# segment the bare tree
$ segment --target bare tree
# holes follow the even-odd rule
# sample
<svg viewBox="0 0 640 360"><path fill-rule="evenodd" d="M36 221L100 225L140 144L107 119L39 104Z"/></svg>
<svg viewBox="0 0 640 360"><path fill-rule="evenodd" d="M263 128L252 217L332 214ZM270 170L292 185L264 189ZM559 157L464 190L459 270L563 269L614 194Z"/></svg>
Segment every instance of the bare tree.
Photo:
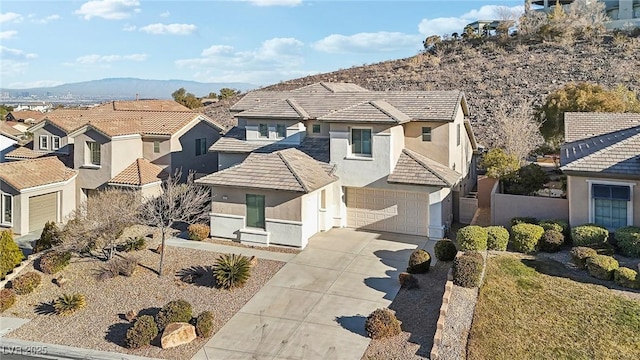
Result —
<svg viewBox="0 0 640 360"><path fill-rule="evenodd" d="M581 37L592 37L601 33L605 30L605 23L608 19L605 12L605 3L601 1L585 0L575 0L569 7L567 15L568 24L574 32L574 36Z"/></svg>
<svg viewBox="0 0 640 360"><path fill-rule="evenodd" d="M161 254L158 273L161 277L163 274L163 267L166 248L165 244L167 235L172 225L179 222L194 223L208 219L208 206L210 199L210 189L194 183L194 173L188 175L186 183L180 183L181 175L181 171L176 171L173 175L169 177L163 182L162 189L162 194L144 200L139 212L138 216L141 223L159 228L161 232L162 243L160 254Z"/></svg>
<svg viewBox="0 0 640 360"><path fill-rule="evenodd" d="M505 103L500 103L495 106L494 118L499 133L498 136L497 146L504 149L506 153L514 156L522 163L530 153L543 143L543 139L539 129L539 123L535 120L532 108L523 101L515 106L509 106Z"/></svg>
<svg viewBox="0 0 640 360"><path fill-rule="evenodd" d="M100 248L108 259L112 258L116 247L121 243L120 238L125 229L135 223L136 217L136 212L140 202L140 196L135 192L118 188L107 188L89 196L69 217L63 232L65 246L77 251L91 251Z"/></svg>

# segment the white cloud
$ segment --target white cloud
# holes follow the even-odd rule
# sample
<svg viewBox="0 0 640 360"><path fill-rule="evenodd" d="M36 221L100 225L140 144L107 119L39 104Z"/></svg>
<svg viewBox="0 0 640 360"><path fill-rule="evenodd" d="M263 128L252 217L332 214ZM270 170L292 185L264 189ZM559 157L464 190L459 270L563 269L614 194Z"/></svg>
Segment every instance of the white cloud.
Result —
<svg viewBox="0 0 640 360"><path fill-rule="evenodd" d="M4 78L14 77L21 74L26 73L28 67L28 63L23 61L19 61L2 58L2 65L0 68L0 75Z"/></svg>
<svg viewBox="0 0 640 360"><path fill-rule="evenodd" d="M60 15L56 14L52 14L41 19L38 19L34 21L41 24L46 24L52 21L59 20L63 19L62 18Z"/></svg>
<svg viewBox="0 0 640 360"><path fill-rule="evenodd" d="M0 45L0 57L3 57L3 62L5 59L20 60L27 60L37 58L37 54L32 53L28 53L22 50L18 49L5 47ZM4 66L4 61L3 65Z"/></svg>
<svg viewBox="0 0 640 360"><path fill-rule="evenodd" d="M0 23L11 22L11 21L16 22L21 22L23 19L22 15L16 13L10 12L6 13L0 13Z"/></svg>
<svg viewBox="0 0 640 360"><path fill-rule="evenodd" d="M112 20L119 20L129 18L132 13L140 11L139 7L141 3L137 0L92 0L94 1L89 1L81 5L79 9L75 11L75 14L82 16L86 20L96 17Z"/></svg>
<svg viewBox="0 0 640 360"><path fill-rule="evenodd" d="M256 6L266 7L273 6L297 6L301 4L303 0L243 0L241 1L246 1Z"/></svg>
<svg viewBox="0 0 640 360"><path fill-rule="evenodd" d="M10 30L8 31L1 31L0 34L0 40L5 40L10 39L17 35L18 32L14 30Z"/></svg>
<svg viewBox="0 0 640 360"><path fill-rule="evenodd" d="M418 26L419 32L424 35L439 35L450 34L454 32L462 33L465 26L470 23L479 20L493 20L500 19L500 14L502 10L507 10L512 11L518 18L524 11L524 6L519 6L509 7L497 5L486 5L478 9L474 9L458 17L444 17L429 19L423 19Z"/></svg>
<svg viewBox="0 0 640 360"><path fill-rule="evenodd" d="M76 58L76 64L87 65L99 64L110 63L118 61L143 61L149 58L147 54L116 55L104 55L90 54L92 55L87 55Z"/></svg>
<svg viewBox="0 0 640 360"><path fill-rule="evenodd" d="M60 81L48 80L38 80L40 81L26 82L15 82L8 85L7 87L13 89L26 89L30 88L49 87L57 86L62 84L64 83Z"/></svg>
<svg viewBox="0 0 640 360"><path fill-rule="evenodd" d="M212 46L202 51L201 56L205 57L216 56L214 55L232 54L234 50L234 46L222 45L212 45Z"/></svg>
<svg viewBox="0 0 640 360"><path fill-rule="evenodd" d="M170 12L168 11L166 11L162 13L161 12L160 17L166 18L170 16Z"/></svg>
<svg viewBox="0 0 640 360"><path fill-rule="evenodd" d="M196 25L190 24L165 24L158 23L154 24L150 24L146 26L140 28L139 30L150 34L160 35L164 34L179 35L187 35L191 34L196 31L197 28Z"/></svg>
<svg viewBox="0 0 640 360"><path fill-rule="evenodd" d="M132 25L128 24L123 26L122 30L128 32L134 31L138 28L134 25Z"/></svg>
<svg viewBox="0 0 640 360"><path fill-rule="evenodd" d="M314 43L313 48L319 51L330 53L369 53L394 51L411 48L419 48L421 44L422 35L407 34L396 32L378 32L374 33L359 33L351 35L332 34Z"/></svg>

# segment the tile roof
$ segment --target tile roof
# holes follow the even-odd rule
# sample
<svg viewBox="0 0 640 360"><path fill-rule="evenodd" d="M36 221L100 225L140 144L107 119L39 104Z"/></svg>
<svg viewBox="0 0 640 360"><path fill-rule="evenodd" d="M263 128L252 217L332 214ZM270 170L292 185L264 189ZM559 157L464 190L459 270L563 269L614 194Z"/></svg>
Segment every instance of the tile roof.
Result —
<svg viewBox="0 0 640 360"><path fill-rule="evenodd" d="M190 112L194 111L172 100L133 100L131 101L114 101L111 103L113 110L120 111L167 111Z"/></svg>
<svg viewBox="0 0 640 360"><path fill-rule="evenodd" d="M455 185L461 179L462 175L446 166L426 157L408 149L403 149L399 159L393 171L388 177L387 181L390 183L397 183L419 185L444 186L449 187Z"/></svg>
<svg viewBox="0 0 640 360"><path fill-rule="evenodd" d="M0 179L19 191L29 188L66 181L77 175L77 171L66 167L60 160L53 156L49 156L38 159L35 159L0 163Z"/></svg>
<svg viewBox="0 0 640 360"><path fill-rule="evenodd" d="M139 158L117 175L107 182L114 185L125 185L142 186L160 181L167 176L166 172L160 167L143 158Z"/></svg>
<svg viewBox="0 0 640 360"><path fill-rule="evenodd" d="M241 163L230 168L200 178L195 182L206 185L279 190L309 193L337 180L337 176L334 175L331 167L314 159L297 149L290 148L269 153L252 153Z"/></svg>
<svg viewBox="0 0 640 360"><path fill-rule="evenodd" d="M32 141L30 143L24 146L18 146L13 150L5 154L5 158L12 159L10 160L33 159L38 158L50 154L47 152L40 152L32 150Z"/></svg>
<svg viewBox="0 0 640 360"><path fill-rule="evenodd" d="M249 118L267 118L290 119L296 119L305 120L310 118L310 115L299 105L295 99L289 98L273 102L275 103L268 104L263 107L256 108L245 111L242 113L242 117Z"/></svg>
<svg viewBox="0 0 640 360"><path fill-rule="evenodd" d="M44 115L42 112L33 110L21 110L19 111L14 111L10 112L10 113L15 120L23 120L33 119L31 120L37 121L41 120Z"/></svg>
<svg viewBox="0 0 640 360"><path fill-rule="evenodd" d="M620 113L568 112L564 114L565 140L568 143L589 138L640 125L640 114L632 113Z"/></svg>
<svg viewBox="0 0 640 360"><path fill-rule="evenodd" d="M23 132L13 127L12 124L17 124L13 122L4 121L0 121L0 134L3 134L7 136L15 139L23 134Z"/></svg>
<svg viewBox="0 0 640 360"><path fill-rule="evenodd" d="M387 102L382 100L376 101L369 101L362 103L333 112L318 118L318 120L332 122L355 122L378 123L387 123L400 124L411 121L411 118Z"/></svg>
<svg viewBox="0 0 640 360"><path fill-rule="evenodd" d="M370 91L357 85L352 83L340 83L322 82L318 82L320 83L311 84L291 91L297 93L301 92L314 93L326 93L347 92Z"/></svg>

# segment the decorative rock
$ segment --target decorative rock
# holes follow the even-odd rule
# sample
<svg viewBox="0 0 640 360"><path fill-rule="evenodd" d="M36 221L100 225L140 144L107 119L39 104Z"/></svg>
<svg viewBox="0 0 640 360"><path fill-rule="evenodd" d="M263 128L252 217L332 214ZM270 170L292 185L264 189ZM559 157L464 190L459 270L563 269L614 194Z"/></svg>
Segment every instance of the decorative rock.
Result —
<svg viewBox="0 0 640 360"><path fill-rule="evenodd" d="M54 283L59 287L65 287L63 286L69 282L70 281L66 278L61 277L59 278L54 279Z"/></svg>
<svg viewBox="0 0 640 360"><path fill-rule="evenodd" d="M197 338L196 331L194 326L188 323L180 322L171 323L165 328L161 338L161 347L164 349L175 347L180 345L187 344L191 342Z"/></svg>
<svg viewBox="0 0 640 360"><path fill-rule="evenodd" d="M249 259L250 267L254 267L256 266L258 262L258 258L255 256L251 256L250 261Z"/></svg>
<svg viewBox="0 0 640 360"><path fill-rule="evenodd" d="M160 254L162 252L163 248L163 246L162 245L158 245L158 246L155 250L156 253Z"/></svg>
<svg viewBox="0 0 640 360"><path fill-rule="evenodd" d="M130 322L132 322L136 319L137 315L137 313L132 310L129 310L125 315L125 319Z"/></svg>

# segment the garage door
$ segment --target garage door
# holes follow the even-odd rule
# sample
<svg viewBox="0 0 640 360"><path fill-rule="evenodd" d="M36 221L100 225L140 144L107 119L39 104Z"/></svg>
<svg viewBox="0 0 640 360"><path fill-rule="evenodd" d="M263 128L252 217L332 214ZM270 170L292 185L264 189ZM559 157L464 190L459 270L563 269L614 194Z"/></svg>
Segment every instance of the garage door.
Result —
<svg viewBox="0 0 640 360"><path fill-rule="evenodd" d="M428 209L429 203L428 194L398 191L360 188L346 188L347 222L348 227L425 236L428 234Z"/></svg>
<svg viewBox="0 0 640 360"><path fill-rule="evenodd" d="M29 199L29 231L32 231L42 229L47 221L57 221L57 192L31 197Z"/></svg>

